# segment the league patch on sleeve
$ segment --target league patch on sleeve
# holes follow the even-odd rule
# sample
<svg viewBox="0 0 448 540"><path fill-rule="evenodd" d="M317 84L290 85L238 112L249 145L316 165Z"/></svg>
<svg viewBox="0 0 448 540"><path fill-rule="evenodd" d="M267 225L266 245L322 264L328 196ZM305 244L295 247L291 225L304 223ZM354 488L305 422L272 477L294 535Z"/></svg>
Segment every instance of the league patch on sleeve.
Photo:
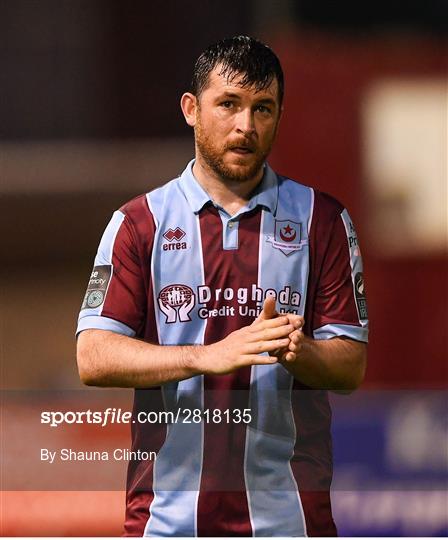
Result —
<svg viewBox="0 0 448 540"><path fill-rule="evenodd" d="M112 265L103 265L99 266L95 266L92 271L85 296L80 310L87 309L94 309L99 307L103 304L112 273Z"/></svg>
<svg viewBox="0 0 448 540"><path fill-rule="evenodd" d="M367 304L365 294L363 272L358 272L355 276L354 282L355 288L355 296L360 320L367 320L368 318Z"/></svg>
<svg viewBox="0 0 448 540"><path fill-rule="evenodd" d="M351 272L353 287L354 298L358 314L358 319L362 327L368 325L368 314L363 275L363 267L361 253L355 228L347 210L344 210L341 215L347 237L349 251Z"/></svg>

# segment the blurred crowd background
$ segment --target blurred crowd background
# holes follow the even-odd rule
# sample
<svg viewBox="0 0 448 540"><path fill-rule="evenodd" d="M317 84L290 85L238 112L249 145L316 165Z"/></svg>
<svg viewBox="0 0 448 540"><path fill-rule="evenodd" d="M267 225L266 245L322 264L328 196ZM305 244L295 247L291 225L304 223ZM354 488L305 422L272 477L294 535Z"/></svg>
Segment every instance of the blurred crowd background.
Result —
<svg viewBox="0 0 448 540"><path fill-rule="evenodd" d="M448 463L447 389L448 385L447 174L447 87L448 3L443 0L397 2L369 1L359 4L313 0L150 0L0 0L0 157L1 291L2 477L1 535L120 535L124 504L124 492L105 489L40 489L20 474L28 446L35 438L39 398L81 390L76 368L74 330L99 238L114 209L136 195L149 190L178 175L193 154L193 139L179 108L180 96L189 86L194 60L207 45L226 36L248 33L268 43L280 56L286 76L285 108L279 138L269 163L279 172L338 197L348 208L357 226L363 254L371 327L368 373L362 389L355 396L334 397L335 490L332 496L340 534L444 535L448 533L447 467ZM129 444L128 431L117 434L125 446ZM131 391L119 397L132 402Z"/></svg>

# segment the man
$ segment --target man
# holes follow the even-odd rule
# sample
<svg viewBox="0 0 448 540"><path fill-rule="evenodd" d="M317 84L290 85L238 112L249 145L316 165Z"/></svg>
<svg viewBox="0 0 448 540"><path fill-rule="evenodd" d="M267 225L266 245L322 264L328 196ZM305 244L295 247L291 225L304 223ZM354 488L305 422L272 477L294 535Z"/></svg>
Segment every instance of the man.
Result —
<svg viewBox="0 0 448 540"><path fill-rule="evenodd" d="M135 387L134 420L140 411L181 411L176 420L159 427L133 423L133 448L158 451L156 463L131 461L129 465L125 532L129 535L180 536L271 536L336 535L329 497L331 474L330 412L326 389L345 392L355 389L363 379L366 359L367 317L362 280L362 264L354 228L346 210L333 198L274 173L266 163L282 115L283 75L278 59L268 47L251 38L242 36L221 41L207 49L196 62L191 92L183 94L180 104L187 123L195 129L195 157L179 178L128 203L115 213L104 233L79 318L78 362L81 379L88 385Z"/></svg>

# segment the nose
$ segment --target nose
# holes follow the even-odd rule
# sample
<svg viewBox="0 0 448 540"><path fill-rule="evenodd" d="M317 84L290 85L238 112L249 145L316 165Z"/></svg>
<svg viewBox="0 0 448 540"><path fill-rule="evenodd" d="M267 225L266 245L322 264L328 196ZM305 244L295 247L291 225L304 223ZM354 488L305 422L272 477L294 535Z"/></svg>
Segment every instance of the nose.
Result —
<svg viewBox="0 0 448 540"><path fill-rule="evenodd" d="M255 131L254 115L253 111L249 108L244 108L238 112L236 123L236 130L240 133L246 136L251 136Z"/></svg>

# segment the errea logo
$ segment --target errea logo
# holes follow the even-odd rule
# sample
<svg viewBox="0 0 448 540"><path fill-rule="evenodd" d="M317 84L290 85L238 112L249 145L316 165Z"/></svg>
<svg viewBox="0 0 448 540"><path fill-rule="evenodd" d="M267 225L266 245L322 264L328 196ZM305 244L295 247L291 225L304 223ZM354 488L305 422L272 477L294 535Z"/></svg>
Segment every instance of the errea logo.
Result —
<svg viewBox="0 0 448 540"><path fill-rule="evenodd" d="M186 242L180 242L186 235L185 231L178 227L174 229L170 228L163 233L163 237L170 243L164 243L162 246L163 250L167 251L168 250L180 250L187 249L187 245Z"/></svg>

